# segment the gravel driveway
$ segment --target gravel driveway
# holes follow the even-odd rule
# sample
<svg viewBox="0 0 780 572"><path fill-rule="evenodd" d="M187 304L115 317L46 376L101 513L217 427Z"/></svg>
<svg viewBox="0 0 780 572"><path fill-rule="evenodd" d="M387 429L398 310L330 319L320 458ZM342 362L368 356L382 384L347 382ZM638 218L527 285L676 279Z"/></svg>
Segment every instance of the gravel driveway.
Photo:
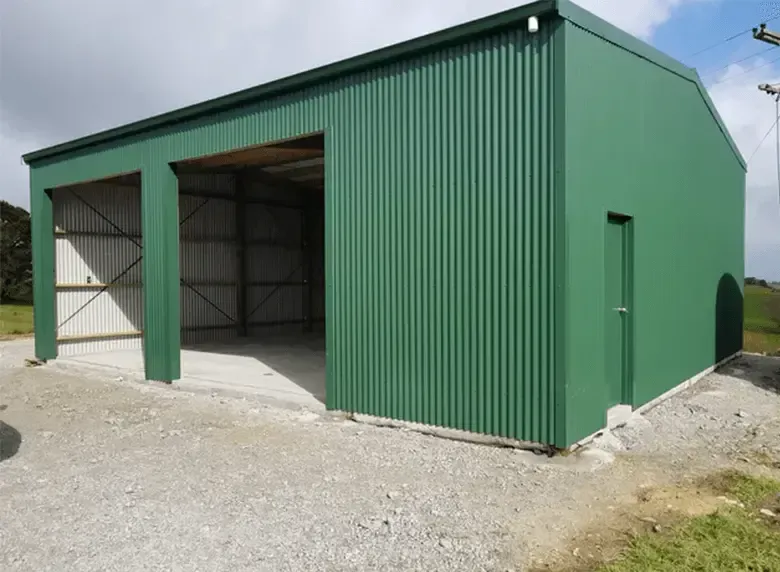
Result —
<svg viewBox="0 0 780 572"><path fill-rule="evenodd" d="M26 368L19 364L32 351L29 341L2 343L0 362L0 569L60 572L82 570L334 571L349 570L492 571L523 570L527 563L561 547L569 535L622 499L630 499L638 487L738 463L741 452L780 445L780 397L775 375L780 363L768 358L743 358L721 375L716 374L579 455L549 459L528 453L451 441L400 430L379 428L306 412L278 409L250 401L215 397L121 381L92 372L65 372L50 366Z"/></svg>

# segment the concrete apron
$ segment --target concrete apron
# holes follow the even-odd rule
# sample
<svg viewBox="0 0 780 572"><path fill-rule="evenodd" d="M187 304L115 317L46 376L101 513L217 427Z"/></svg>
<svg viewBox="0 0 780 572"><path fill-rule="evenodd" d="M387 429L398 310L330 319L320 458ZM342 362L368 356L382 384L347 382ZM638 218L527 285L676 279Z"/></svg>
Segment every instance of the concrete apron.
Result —
<svg viewBox="0 0 780 572"><path fill-rule="evenodd" d="M182 378L173 382L173 386L180 390L243 398L251 398L268 404L291 409L304 409L325 412L325 366L324 353L300 347L286 347L280 344L260 351L248 352L234 344L208 346L195 350L183 349L181 354ZM62 357L50 362L55 367L73 370L87 370L137 382L145 383L143 356L139 350L119 350L72 357Z"/></svg>

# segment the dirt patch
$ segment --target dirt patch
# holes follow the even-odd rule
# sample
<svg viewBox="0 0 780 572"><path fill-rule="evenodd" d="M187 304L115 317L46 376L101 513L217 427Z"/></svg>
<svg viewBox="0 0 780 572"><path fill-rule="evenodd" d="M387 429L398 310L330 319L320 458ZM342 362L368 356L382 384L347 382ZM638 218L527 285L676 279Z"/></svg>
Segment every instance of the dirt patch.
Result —
<svg viewBox="0 0 780 572"><path fill-rule="evenodd" d="M754 463L774 470L780 470L780 459L767 450L759 450L747 456L748 459Z"/></svg>
<svg viewBox="0 0 780 572"><path fill-rule="evenodd" d="M671 486L655 488L643 487L630 502L610 509L608 513L584 529L584 531L569 543L566 549L538 567L533 571L580 572L589 571L617 559L625 550L632 540L642 534L659 533L687 519L712 513L729 502L713 491L691 485Z"/></svg>
<svg viewBox="0 0 780 572"><path fill-rule="evenodd" d="M579 572L598 570L619 560L639 538L651 535L673 535L694 519L732 513L748 514L750 520L761 521L780 531L780 492L776 478L778 474L771 470L772 477L761 475L749 475L733 470L726 470L674 486L642 487L633 498L619 506L610 506L608 512L596 518L568 543L565 550L557 553L532 571Z"/></svg>
<svg viewBox="0 0 780 572"><path fill-rule="evenodd" d="M30 333L26 334L0 334L0 341L13 341L31 339L35 336L33 335L35 334Z"/></svg>

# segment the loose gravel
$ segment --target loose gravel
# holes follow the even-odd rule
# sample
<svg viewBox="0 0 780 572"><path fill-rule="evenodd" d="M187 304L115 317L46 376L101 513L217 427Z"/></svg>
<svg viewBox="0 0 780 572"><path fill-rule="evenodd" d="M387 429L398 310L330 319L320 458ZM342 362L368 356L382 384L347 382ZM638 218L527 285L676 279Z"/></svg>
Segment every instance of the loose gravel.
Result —
<svg viewBox="0 0 780 572"><path fill-rule="evenodd" d="M31 354L30 341L0 343L0 569L18 571L232 571L518 571L565 547L566 539L618 502L631 500L639 487L751 461L747 453L758 450L780 455L778 361L771 358L744 358L574 455L549 459L529 453L446 440L403 430L379 428L313 412L285 410L246 400L208 396L120 380L94 372L61 371L51 366L23 367L23 359Z"/></svg>

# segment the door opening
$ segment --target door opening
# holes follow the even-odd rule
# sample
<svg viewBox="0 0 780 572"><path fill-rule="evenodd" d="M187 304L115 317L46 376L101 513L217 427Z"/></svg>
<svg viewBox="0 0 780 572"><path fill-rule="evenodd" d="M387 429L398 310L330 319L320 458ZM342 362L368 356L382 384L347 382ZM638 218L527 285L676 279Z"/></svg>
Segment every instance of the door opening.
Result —
<svg viewBox="0 0 780 572"><path fill-rule="evenodd" d="M605 307L606 313L605 336L608 407L632 404L632 357L631 353L632 299L632 221L630 217L609 213L607 220L605 254Z"/></svg>

